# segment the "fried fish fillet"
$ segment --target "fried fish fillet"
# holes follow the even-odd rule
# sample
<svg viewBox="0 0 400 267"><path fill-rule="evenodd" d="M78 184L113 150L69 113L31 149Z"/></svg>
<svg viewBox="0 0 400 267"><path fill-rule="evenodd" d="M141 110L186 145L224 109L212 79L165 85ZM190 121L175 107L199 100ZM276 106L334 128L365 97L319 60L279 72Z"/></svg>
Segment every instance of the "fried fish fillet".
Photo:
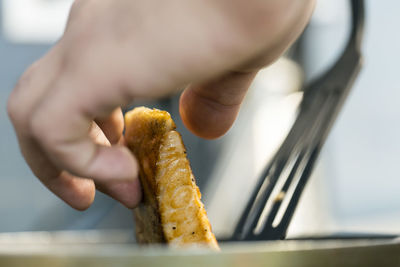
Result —
<svg viewBox="0 0 400 267"><path fill-rule="evenodd" d="M219 249L217 242L213 233L202 202L200 192L195 182L180 134L175 129L176 127L168 112L140 107L128 112L125 116L125 138L130 149L138 159L140 167L140 179L144 195L142 203L133 211L136 223L136 236L139 243L165 243L181 247L189 245L196 245L205 246L215 249Z"/></svg>

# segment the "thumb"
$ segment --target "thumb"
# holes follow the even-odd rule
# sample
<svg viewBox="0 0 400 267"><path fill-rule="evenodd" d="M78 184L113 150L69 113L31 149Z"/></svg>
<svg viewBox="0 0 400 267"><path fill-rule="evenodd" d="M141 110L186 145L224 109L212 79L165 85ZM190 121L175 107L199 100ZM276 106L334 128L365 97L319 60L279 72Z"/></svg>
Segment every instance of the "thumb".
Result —
<svg viewBox="0 0 400 267"><path fill-rule="evenodd" d="M189 86L182 94L180 100L180 114L184 124L190 131L200 137L208 139L214 139L220 137L228 131L234 122L240 109L241 104L250 85L258 71L250 72L231 72L211 81L201 84L194 84Z"/></svg>

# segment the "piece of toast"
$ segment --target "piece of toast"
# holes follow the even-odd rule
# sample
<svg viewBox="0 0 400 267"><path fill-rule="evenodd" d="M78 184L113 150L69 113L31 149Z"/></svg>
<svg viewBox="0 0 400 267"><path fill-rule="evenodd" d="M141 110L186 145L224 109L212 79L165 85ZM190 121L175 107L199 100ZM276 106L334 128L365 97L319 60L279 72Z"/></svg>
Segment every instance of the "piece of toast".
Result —
<svg viewBox="0 0 400 267"><path fill-rule="evenodd" d="M136 235L138 243L165 243L181 247L189 245L196 245L205 246L215 249L219 249L217 242L213 233L202 202L200 192L195 182L180 134L175 130L176 126L168 112L140 107L125 114L125 138L128 146L138 160L140 167L140 179L143 191L143 202L133 211L136 223Z"/></svg>

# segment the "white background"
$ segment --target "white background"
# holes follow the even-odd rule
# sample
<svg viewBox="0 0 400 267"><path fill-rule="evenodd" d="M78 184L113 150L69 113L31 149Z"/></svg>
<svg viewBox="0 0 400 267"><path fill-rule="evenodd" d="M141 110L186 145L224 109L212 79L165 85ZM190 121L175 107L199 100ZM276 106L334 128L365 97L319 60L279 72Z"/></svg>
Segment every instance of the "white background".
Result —
<svg viewBox="0 0 400 267"><path fill-rule="evenodd" d="M9 40L14 42L35 43L51 43L57 40L62 34L71 4L73 0L3 0L3 30L5 35Z"/></svg>

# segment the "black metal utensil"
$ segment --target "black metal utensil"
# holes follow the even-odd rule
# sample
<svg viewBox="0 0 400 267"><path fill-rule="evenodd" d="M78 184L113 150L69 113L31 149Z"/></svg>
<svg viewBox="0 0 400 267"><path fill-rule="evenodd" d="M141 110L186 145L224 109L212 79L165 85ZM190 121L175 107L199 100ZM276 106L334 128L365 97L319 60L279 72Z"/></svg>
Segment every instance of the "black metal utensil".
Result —
<svg viewBox="0 0 400 267"><path fill-rule="evenodd" d="M344 51L332 68L319 78L304 89L304 94L297 119L282 145L265 169L237 225L233 235L230 241L271 240L284 239L290 222L302 192L312 171L315 162L341 107L349 92L361 66L361 46L364 23L364 0L351 0L352 18L352 29L350 38Z"/></svg>

